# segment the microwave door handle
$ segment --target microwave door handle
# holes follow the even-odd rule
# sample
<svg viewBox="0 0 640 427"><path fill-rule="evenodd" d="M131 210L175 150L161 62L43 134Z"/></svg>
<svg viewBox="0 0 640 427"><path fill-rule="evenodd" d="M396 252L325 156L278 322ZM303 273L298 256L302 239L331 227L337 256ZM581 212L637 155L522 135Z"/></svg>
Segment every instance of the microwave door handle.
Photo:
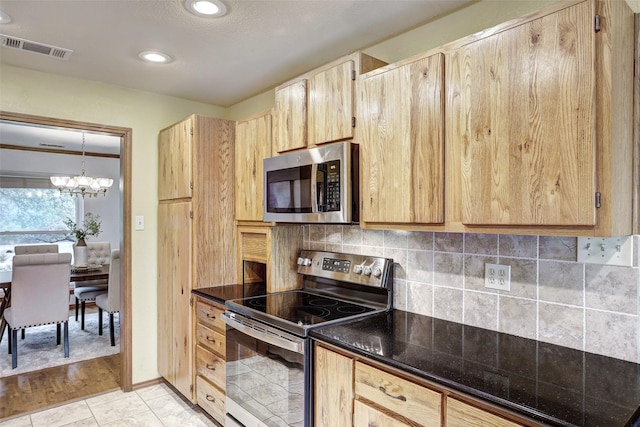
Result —
<svg viewBox="0 0 640 427"><path fill-rule="evenodd" d="M317 170L318 166L317 163L312 163L311 168L311 205L311 209L312 213L318 213L318 209L317 190L316 192L317 186Z"/></svg>

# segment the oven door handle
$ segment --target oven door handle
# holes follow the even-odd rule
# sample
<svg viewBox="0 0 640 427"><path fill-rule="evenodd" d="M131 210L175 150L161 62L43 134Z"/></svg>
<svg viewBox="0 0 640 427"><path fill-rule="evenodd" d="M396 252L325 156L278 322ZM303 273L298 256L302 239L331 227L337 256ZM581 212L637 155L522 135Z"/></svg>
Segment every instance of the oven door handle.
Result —
<svg viewBox="0 0 640 427"><path fill-rule="evenodd" d="M300 354L304 354L304 350L303 339L287 334L277 329L253 321L235 313L231 314L224 312L222 315L222 320L231 327L249 336L277 347L292 351Z"/></svg>

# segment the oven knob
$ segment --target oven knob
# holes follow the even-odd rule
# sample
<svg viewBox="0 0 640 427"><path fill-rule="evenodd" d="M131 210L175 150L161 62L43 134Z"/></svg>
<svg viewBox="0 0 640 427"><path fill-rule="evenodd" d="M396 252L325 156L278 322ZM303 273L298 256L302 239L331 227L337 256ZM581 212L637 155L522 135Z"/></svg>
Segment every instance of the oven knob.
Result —
<svg viewBox="0 0 640 427"><path fill-rule="evenodd" d="M382 272L380 268L376 266L374 266L372 270L372 276L375 277L380 277Z"/></svg>
<svg viewBox="0 0 640 427"><path fill-rule="evenodd" d="M363 272L363 274L369 276L367 275L371 275L372 271L370 266L365 266Z"/></svg>
<svg viewBox="0 0 640 427"><path fill-rule="evenodd" d="M303 265L304 261L305 260L301 257L298 257L297 261L297 265Z"/></svg>
<svg viewBox="0 0 640 427"><path fill-rule="evenodd" d="M303 261L303 265L306 266L311 266L312 264L312 260L308 258L304 258Z"/></svg>
<svg viewBox="0 0 640 427"><path fill-rule="evenodd" d="M362 265L357 264L359 265L355 265L354 268L353 272L356 274L361 274L363 269L362 266Z"/></svg>

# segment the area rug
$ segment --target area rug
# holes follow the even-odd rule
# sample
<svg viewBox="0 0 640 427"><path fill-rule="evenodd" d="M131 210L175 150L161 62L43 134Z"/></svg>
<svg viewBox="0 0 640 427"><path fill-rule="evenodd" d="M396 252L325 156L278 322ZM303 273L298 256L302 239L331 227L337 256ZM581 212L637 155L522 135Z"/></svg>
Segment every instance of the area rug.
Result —
<svg viewBox="0 0 640 427"><path fill-rule="evenodd" d="M85 329L81 330L79 321L75 322L75 313L70 311L69 328L69 358L64 358L63 336L63 327L61 331L61 344L56 346L56 325L45 325L26 329L26 336L24 341L18 331L18 365L16 369L11 369L11 356L8 352L8 335L6 329L0 342L0 377L4 377L42 369L110 355L120 352L119 337L120 328L118 314L114 314L115 338L115 347L110 346L108 314L103 313L103 336L98 335L98 311L85 314Z"/></svg>

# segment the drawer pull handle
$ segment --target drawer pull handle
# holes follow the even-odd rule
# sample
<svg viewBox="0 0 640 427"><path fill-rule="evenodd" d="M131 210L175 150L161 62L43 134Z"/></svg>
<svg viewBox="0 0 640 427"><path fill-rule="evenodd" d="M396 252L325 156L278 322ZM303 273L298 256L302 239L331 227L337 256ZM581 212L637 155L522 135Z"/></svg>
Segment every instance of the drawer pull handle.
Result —
<svg viewBox="0 0 640 427"><path fill-rule="evenodd" d="M394 395L390 394L386 391L385 387L381 386L379 387L379 391L380 391L387 396L404 402L407 400L405 396L401 395Z"/></svg>
<svg viewBox="0 0 640 427"><path fill-rule="evenodd" d="M214 365L206 364L206 368L210 370L215 371L216 369Z"/></svg>
<svg viewBox="0 0 640 427"><path fill-rule="evenodd" d="M211 314L212 313L208 313L206 314L207 318L215 320L216 318L216 316Z"/></svg>
<svg viewBox="0 0 640 427"><path fill-rule="evenodd" d="M208 342L213 343L217 342L216 341L216 340L208 336L206 338Z"/></svg>
<svg viewBox="0 0 640 427"><path fill-rule="evenodd" d="M216 401L214 397L208 394L206 396L206 400L211 402L215 403L215 401Z"/></svg>

